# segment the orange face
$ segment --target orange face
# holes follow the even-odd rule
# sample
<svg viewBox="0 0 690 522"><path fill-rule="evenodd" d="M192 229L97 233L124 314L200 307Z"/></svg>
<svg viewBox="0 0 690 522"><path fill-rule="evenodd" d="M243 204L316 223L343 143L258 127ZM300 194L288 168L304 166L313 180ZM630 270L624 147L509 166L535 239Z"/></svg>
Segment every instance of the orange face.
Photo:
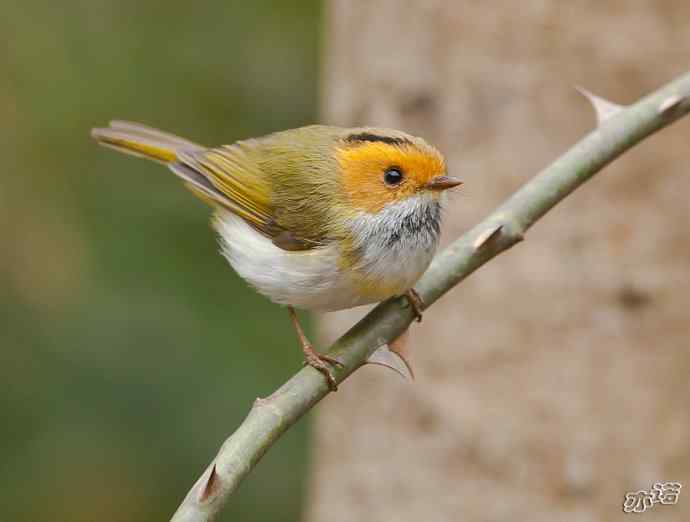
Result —
<svg viewBox="0 0 690 522"><path fill-rule="evenodd" d="M426 190L434 190L429 188L431 181L445 175L446 167L442 155L436 150L424 143L417 143L406 139L379 137L363 133L364 139L349 139L345 145L337 150L336 155L341 168L341 182L345 194L353 208L372 213L380 211L386 204L404 199Z"/></svg>

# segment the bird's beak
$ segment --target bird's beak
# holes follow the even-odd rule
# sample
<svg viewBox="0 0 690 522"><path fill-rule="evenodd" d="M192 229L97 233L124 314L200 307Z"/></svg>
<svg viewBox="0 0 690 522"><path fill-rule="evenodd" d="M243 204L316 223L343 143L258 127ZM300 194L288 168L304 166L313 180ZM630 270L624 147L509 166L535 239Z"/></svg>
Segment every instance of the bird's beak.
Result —
<svg viewBox="0 0 690 522"><path fill-rule="evenodd" d="M441 191L446 190L460 185L464 183L456 178L444 175L433 177L430 181L426 183L425 188L431 190L437 191Z"/></svg>

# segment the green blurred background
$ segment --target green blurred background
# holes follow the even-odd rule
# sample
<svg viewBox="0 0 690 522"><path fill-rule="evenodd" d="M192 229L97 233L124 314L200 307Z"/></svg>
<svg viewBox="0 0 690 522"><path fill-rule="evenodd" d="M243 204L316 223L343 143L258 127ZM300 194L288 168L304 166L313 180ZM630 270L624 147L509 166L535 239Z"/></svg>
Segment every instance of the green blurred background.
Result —
<svg viewBox="0 0 690 522"><path fill-rule="evenodd" d="M108 521L167 520L228 433L243 419L254 397L268 394L302 363L286 312L248 289L217 253L217 242L208 225L209 211L160 166L120 155L94 145L88 130L113 118L139 120L211 146L315 121L320 1L281 2L96 0L64 2L0 1L0 149L4 163L0 178L0 521ZM233 499L221 520L299 520L307 465L307 423L302 423L284 437Z"/></svg>

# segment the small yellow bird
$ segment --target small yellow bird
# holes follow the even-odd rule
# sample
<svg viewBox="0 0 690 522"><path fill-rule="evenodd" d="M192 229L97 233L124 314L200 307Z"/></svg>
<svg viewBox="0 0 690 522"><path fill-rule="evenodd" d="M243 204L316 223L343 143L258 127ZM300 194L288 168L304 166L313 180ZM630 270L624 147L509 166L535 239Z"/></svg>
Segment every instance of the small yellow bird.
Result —
<svg viewBox="0 0 690 522"><path fill-rule="evenodd" d="M320 125L307 126L209 149L171 134L136 123L113 120L108 128L92 129L92 136L100 143L120 151L162 162L193 191L216 210L213 225L221 238L222 252L236 272L270 300L287 306L307 363L323 373L334 390L337 384L327 363L340 364L336 359L315 352L302 330L293 307L311 310L333 311L376 302L405 294L420 318L423 304L412 288L430 263L438 245L443 192L462 183L447 175L443 155L423 140L396 130L377 128L344 128Z"/></svg>

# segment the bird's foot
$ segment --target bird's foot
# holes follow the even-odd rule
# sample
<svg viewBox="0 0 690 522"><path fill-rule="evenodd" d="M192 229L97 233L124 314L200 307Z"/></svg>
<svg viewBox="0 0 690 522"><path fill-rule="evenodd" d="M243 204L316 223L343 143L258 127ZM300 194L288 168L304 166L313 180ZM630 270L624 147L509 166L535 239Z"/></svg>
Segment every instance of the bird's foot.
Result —
<svg viewBox="0 0 690 522"><path fill-rule="evenodd" d="M328 364L343 367L343 363L333 357L319 353L314 349L304 333L299 322L295 309L291 306L288 306L288 312L301 344L305 359L305 365L309 365L323 374L326 378L331 391L337 391L337 383L331 369Z"/></svg>
<svg viewBox="0 0 690 522"><path fill-rule="evenodd" d="M343 367L343 363L336 358L327 355L321 354L315 350L310 344L306 343L302 346L305 358L305 365L308 365L314 368L323 374L327 380L331 391L337 391L338 387L330 365L332 366Z"/></svg>
<svg viewBox="0 0 690 522"><path fill-rule="evenodd" d="M415 314L417 322L421 322L423 315L423 309L425 308L425 304L423 300L419 294L412 288L411 288L404 294Z"/></svg>

